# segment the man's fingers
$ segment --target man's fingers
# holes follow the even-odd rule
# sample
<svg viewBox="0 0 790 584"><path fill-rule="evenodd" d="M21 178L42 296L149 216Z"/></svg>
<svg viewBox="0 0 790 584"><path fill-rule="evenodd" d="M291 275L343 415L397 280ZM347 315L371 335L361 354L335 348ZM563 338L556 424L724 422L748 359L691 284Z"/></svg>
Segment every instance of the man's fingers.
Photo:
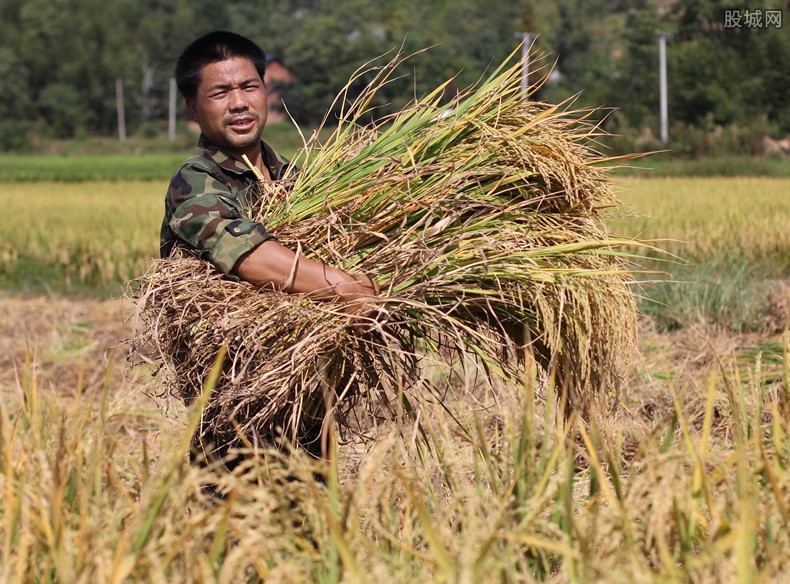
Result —
<svg viewBox="0 0 790 584"><path fill-rule="evenodd" d="M365 288L371 290L373 296L378 296L380 292L380 287L372 277L368 274L353 275L354 280L361 284Z"/></svg>
<svg viewBox="0 0 790 584"><path fill-rule="evenodd" d="M370 283L370 285L373 290L375 296L378 296L380 293L380 288L378 284L370 275L366 274L365 274L368 279Z"/></svg>
<svg viewBox="0 0 790 584"><path fill-rule="evenodd" d="M388 315L387 311L380 304L367 301L357 301L348 303L343 307L343 311L352 317L350 323L351 327L355 333L360 334L367 332L385 323Z"/></svg>

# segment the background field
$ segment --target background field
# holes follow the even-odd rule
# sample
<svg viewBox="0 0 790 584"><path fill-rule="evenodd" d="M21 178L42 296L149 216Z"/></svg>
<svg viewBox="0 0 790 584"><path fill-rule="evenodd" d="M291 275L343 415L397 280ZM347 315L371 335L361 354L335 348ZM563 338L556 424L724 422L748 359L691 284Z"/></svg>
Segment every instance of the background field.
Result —
<svg viewBox="0 0 790 584"><path fill-rule="evenodd" d="M612 230L624 236L654 241L660 251L645 254L647 261L637 260L647 270L667 272L667 276L645 276L645 280L662 279L661 284L645 284L641 309L654 318L660 329L671 330L692 324L715 324L737 332L756 332L783 328L779 303L790 273L790 232L782 219L790 216L790 179L677 177L647 178L619 177L616 184L625 205L610 222ZM121 180L77 182L18 182L2 185L3 206L14 220L0 224L0 288L18 292L48 292L99 296L118 295L122 283L144 272L149 259L158 255L158 234L167 180L140 181ZM86 167L101 168L101 164L90 158L81 161ZM102 161L111 169L117 160L112 156Z"/></svg>
<svg viewBox="0 0 790 584"><path fill-rule="evenodd" d="M265 466L252 467L246 480L185 464L191 417L181 404L157 395L162 387L147 367L130 368L125 358L131 308L119 299L121 282L142 272L156 252L166 181L7 182L0 185L0 196L10 219L1 223L0 316L2 350L0 392L0 581L186 581L453 582L659 582L768 582L790 577L790 428L787 319L790 272L790 179L618 177L617 188L628 207L611 220L616 233L654 240L659 253L633 248L642 267L672 275L645 274L643 287L640 355L617 405L604 403L587 422L559 423L551 387L478 388L471 379L461 383L458 400L421 411L422 439L412 424L379 427L375 444L341 444L324 487L307 478L316 466L300 457L282 462L270 452ZM213 481L235 493L226 499L211 496L201 485Z"/></svg>
<svg viewBox="0 0 790 584"><path fill-rule="evenodd" d="M781 295L786 297L790 267L790 233L785 224L790 215L790 180L761 178L698 178L635 179L619 180L621 197L635 215L613 220L612 228L627 235L650 240L663 251L645 254L650 260L645 267L668 272L668 276L658 284L648 284L643 289L642 310L654 318L660 328L669 330L702 323L712 324L737 332L780 330L787 324L782 318Z"/></svg>

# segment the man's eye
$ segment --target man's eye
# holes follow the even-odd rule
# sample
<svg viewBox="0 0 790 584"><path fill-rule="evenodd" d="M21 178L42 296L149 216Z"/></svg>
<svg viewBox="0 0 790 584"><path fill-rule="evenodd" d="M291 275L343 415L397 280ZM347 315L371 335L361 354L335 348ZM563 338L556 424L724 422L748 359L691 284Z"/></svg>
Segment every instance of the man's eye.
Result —
<svg viewBox="0 0 790 584"><path fill-rule="evenodd" d="M259 89L259 85L257 84L252 84L244 87L245 90L248 91L254 91Z"/></svg>
<svg viewBox="0 0 790 584"><path fill-rule="evenodd" d="M223 97L227 94L226 93L225 91L221 91L217 92L213 92L208 96L212 99L218 99Z"/></svg>

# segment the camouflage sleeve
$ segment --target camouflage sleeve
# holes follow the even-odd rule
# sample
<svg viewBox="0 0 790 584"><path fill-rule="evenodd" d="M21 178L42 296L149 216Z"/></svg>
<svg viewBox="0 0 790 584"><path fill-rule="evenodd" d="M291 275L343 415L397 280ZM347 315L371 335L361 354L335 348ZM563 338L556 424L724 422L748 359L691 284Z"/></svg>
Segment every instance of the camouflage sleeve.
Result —
<svg viewBox="0 0 790 584"><path fill-rule="evenodd" d="M179 171L171 182L167 197L168 205L171 211L169 226L176 237L199 251L201 257L209 261L225 274L230 274L238 261L246 254L263 242L275 238L259 223L248 219L240 205L230 193L228 188L203 169L187 166Z"/></svg>

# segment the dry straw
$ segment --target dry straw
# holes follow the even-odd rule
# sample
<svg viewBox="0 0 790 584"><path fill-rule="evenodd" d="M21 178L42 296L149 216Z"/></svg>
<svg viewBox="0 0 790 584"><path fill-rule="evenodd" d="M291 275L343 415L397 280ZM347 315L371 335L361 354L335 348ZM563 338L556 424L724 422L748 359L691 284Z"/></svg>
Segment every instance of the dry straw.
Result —
<svg viewBox="0 0 790 584"><path fill-rule="evenodd" d="M361 400L371 411L383 402L409 411L415 400L436 397L448 380L424 375L425 364L442 364L442 371L471 366L515 385L522 382L528 355L559 379L577 405L603 390L616 390L621 369L633 345L636 311L627 268L618 249L624 242L609 235L602 223L602 210L618 204L603 165L609 162L589 147L598 131L584 113L524 99L520 86L520 63L505 64L446 106L441 101L445 85L374 126L361 123L372 116L377 92L393 79L400 56L382 67L370 67L356 74L338 100L342 113L337 126L324 145L311 138L301 156L301 170L290 185L260 185L263 200L255 215L288 247L345 270L372 274L383 289L378 314L360 334L359 320L342 312L337 304L319 302L224 279L210 265L186 255L154 262L135 294L140 322L133 350L170 370L173 390L188 402L197 398L220 347L227 346L225 366L204 413L202 430L234 443L266 441L282 431L297 442L303 428L320 421L327 401L342 422ZM347 88L364 76L372 79L361 94L352 100Z"/></svg>

